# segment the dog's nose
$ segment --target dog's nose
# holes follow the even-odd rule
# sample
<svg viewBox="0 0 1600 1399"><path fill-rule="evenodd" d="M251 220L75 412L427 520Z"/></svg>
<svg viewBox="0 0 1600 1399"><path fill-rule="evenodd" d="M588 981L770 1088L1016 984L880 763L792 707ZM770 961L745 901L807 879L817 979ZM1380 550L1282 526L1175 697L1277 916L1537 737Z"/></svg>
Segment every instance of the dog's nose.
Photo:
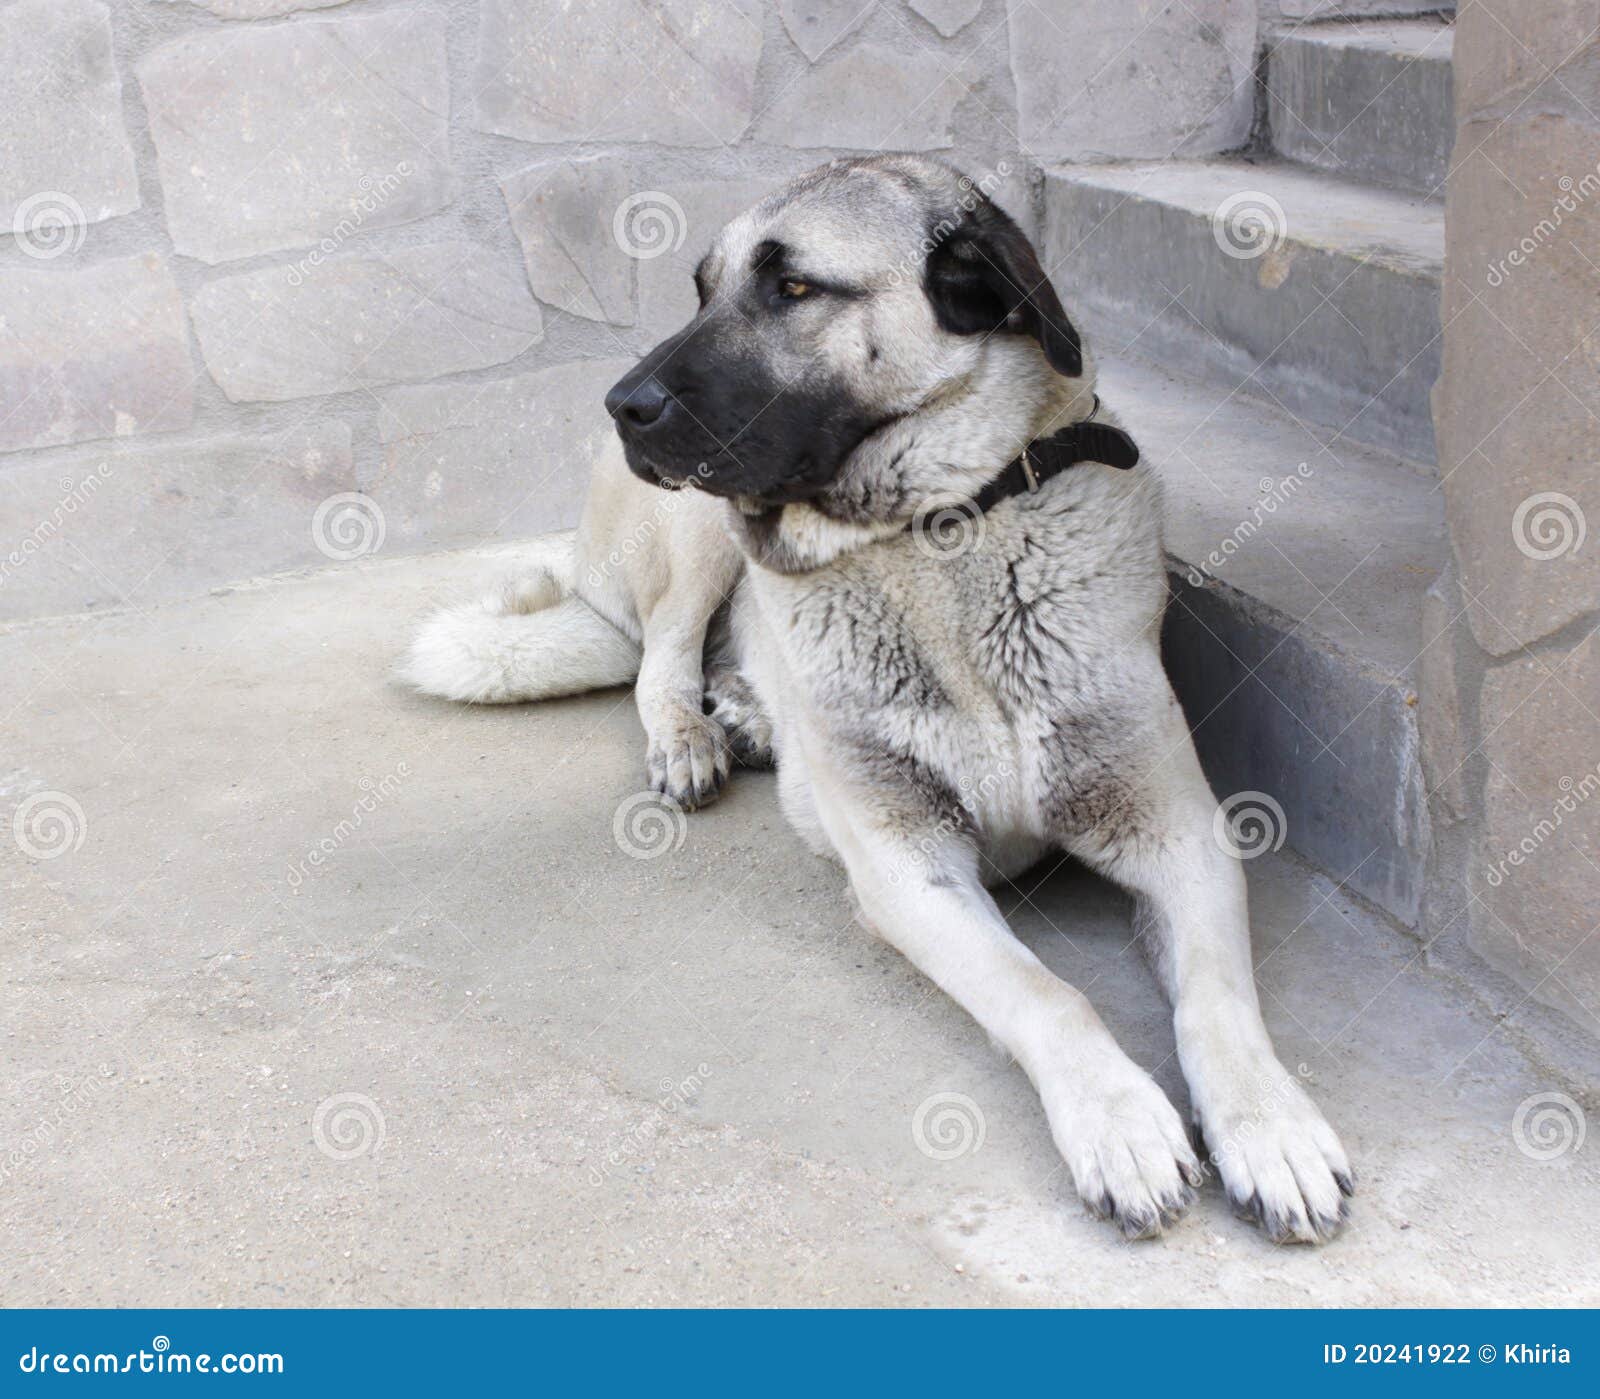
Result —
<svg viewBox="0 0 1600 1399"><path fill-rule="evenodd" d="M609 391L605 399L606 410L621 426L637 430L652 427L663 419L673 401L667 390L651 375L632 384L626 379L622 380Z"/></svg>

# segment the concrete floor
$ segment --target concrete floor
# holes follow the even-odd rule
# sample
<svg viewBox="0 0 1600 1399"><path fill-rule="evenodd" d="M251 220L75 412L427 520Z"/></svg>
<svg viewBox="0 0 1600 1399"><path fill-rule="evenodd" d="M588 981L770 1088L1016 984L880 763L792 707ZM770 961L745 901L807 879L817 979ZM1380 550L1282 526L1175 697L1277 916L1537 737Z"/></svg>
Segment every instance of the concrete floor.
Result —
<svg viewBox="0 0 1600 1399"><path fill-rule="evenodd" d="M717 807L689 819L680 847L646 860L614 837L614 815L640 785L642 747L629 696L619 691L535 709L456 709L402 693L385 674L416 614L496 569L482 554L367 564L244 587L151 612L44 623L0 633L0 816L46 791L77 803L52 834L45 798L29 806L31 859L4 834L0 1132L0 1303L49 1304L1591 1304L1600 1299L1600 1150L1595 1142L1545 1162L1519 1150L1512 1118L1531 1094L1588 1091L1424 960L1421 950L1286 856L1251 864L1258 958L1268 1018L1287 1063L1305 1063L1363 1178L1351 1229L1327 1250L1275 1249L1230 1215L1215 1185L1164 1241L1132 1246L1080 1209L1027 1082L950 1003L856 925L834 869L798 851L776 810L771 777L745 774ZM1067 868L1001 894L1020 936L1090 994L1127 1049L1181 1096L1165 1007L1127 937L1126 903L1107 888ZM938 1094L964 1094L968 1150L946 1160L918 1149L913 1122Z"/></svg>

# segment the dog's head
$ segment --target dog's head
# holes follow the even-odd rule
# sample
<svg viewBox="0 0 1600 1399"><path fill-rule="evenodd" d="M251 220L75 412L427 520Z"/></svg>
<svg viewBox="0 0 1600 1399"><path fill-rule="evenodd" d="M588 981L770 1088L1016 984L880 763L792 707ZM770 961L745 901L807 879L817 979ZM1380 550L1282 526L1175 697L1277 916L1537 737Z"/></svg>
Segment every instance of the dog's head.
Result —
<svg viewBox="0 0 1600 1399"><path fill-rule="evenodd" d="M977 489L1035 434L1093 400L1082 344L1026 236L976 183L934 159L894 156L834 162L800 178L727 224L696 270L701 307L689 324L649 352L606 396L633 472L668 485L688 481L734 502L741 514L775 532L787 511L790 532L830 522L852 530L905 522L922 498Z"/></svg>

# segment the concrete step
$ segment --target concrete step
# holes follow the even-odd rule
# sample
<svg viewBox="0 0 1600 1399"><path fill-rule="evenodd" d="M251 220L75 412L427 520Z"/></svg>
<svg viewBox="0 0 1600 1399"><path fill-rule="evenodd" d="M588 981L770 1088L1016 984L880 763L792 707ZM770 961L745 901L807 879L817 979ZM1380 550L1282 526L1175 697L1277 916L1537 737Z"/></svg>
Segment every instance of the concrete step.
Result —
<svg viewBox="0 0 1600 1399"><path fill-rule="evenodd" d="M1284 813L1278 827L1292 848L1406 925L1416 922L1428 833L1411 671L1422 649L1422 599L1446 552L1438 483L1380 452L1343 441L1256 400L1128 358L1101 364L1101 389L1164 482L1173 594L1163 641L1167 662L1217 796L1262 793Z"/></svg>
<svg viewBox="0 0 1600 1399"><path fill-rule="evenodd" d="M1454 27L1439 18L1303 25L1273 42L1267 60L1268 122L1272 149L1286 158L1351 178L1437 196L1441 193L1454 139L1451 59Z"/></svg>
<svg viewBox="0 0 1600 1399"><path fill-rule="evenodd" d="M1059 167L1046 175L1047 256L1053 275L1101 354L1134 353L1270 397L1288 412L1336 429L1332 441L1351 437L1419 461L1434 460L1429 393L1438 372L1444 206L1418 196L1356 185L1287 164L1223 161Z"/></svg>

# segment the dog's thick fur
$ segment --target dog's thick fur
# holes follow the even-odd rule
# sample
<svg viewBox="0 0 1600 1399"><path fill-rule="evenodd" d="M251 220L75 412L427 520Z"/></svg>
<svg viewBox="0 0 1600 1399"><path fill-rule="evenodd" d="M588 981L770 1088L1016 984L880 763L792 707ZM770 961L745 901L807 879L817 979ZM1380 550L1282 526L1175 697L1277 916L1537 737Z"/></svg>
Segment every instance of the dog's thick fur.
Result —
<svg viewBox="0 0 1600 1399"><path fill-rule="evenodd" d="M703 307L688 327L652 352L607 398L625 445L598 462L574 552L488 600L431 619L414 644L404 671L424 691L470 702L539 699L635 679L651 784L691 809L714 798L735 759L776 758L783 811L807 844L842 863L868 923L965 1007L1030 1074L1082 1199L1133 1237L1158 1232L1185 1209L1203 1172L1178 1115L1149 1075L1124 1055L1083 995L1048 971L1010 932L985 884L1018 873L1050 849L1066 850L1137 895L1136 929L1172 1002L1178 1053L1195 1116L1230 1198L1278 1241L1327 1239L1341 1226L1352 1177L1339 1140L1273 1050L1260 1015L1250 959L1245 881L1237 857L1213 835L1216 806L1161 665L1157 641L1166 592L1155 477L1087 462L982 514L961 507L1027 444L1095 411L1094 368L1022 233L969 182L938 162L902 156L836 162L800 179L726 226L698 272ZM920 527L942 505L956 514Z"/></svg>

